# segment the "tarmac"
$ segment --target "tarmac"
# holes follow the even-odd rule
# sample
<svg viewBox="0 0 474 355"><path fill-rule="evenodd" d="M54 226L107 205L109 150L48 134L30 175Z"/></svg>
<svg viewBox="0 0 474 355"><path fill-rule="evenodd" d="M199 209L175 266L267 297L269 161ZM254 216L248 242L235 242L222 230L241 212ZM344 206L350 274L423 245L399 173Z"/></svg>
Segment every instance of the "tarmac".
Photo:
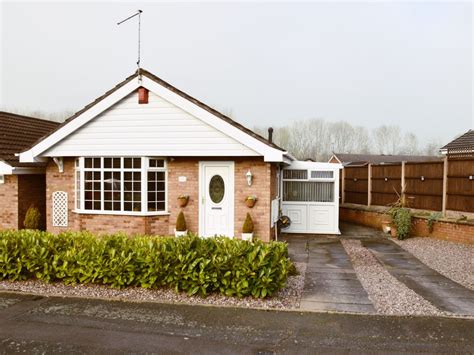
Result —
<svg viewBox="0 0 474 355"><path fill-rule="evenodd" d="M383 353L416 352L441 353L474 353L474 320L436 317L404 317L288 311L276 311L208 306L196 306L153 303L137 303L91 299L46 297L4 292L0 292L0 353L22 352L35 353L105 353L212 354L312 354L329 352L339 354L368 352Z"/></svg>

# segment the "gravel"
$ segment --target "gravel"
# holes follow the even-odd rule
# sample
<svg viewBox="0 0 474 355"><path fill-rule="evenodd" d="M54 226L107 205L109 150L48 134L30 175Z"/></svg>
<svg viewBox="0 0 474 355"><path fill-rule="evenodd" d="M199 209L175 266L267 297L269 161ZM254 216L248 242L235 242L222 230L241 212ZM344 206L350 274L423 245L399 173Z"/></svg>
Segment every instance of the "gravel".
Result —
<svg viewBox="0 0 474 355"><path fill-rule="evenodd" d="M96 298L133 301L158 302L224 306L260 308L269 309L294 309L299 308L301 296L304 285L304 280L306 269L306 263L295 263L298 275L288 277L286 286L274 296L266 299L257 299L250 297L241 298L229 297L218 294L212 294L206 297L194 296L189 296L185 293L178 293L170 289L146 289L138 287L119 289L114 289L107 286L88 284L66 285L60 282L48 283L38 280L16 281L0 281L0 290L17 291L47 296Z"/></svg>
<svg viewBox="0 0 474 355"><path fill-rule="evenodd" d="M469 289L474 291L474 245L470 245L424 237L410 238L402 241L394 239L402 248L408 251L429 267L435 270L441 274Z"/></svg>
<svg viewBox="0 0 474 355"><path fill-rule="evenodd" d="M367 248L363 247L359 240L340 240L350 258L359 280L366 291L376 310L379 314L392 315L409 315L452 316L452 313L441 311L429 302L389 274L387 270L379 263L375 257Z"/></svg>

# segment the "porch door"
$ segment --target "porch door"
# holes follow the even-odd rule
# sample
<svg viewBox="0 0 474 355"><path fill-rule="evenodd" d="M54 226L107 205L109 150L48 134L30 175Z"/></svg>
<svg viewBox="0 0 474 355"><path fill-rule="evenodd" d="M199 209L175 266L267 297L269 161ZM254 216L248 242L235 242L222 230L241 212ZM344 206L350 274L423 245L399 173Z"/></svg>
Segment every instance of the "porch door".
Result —
<svg viewBox="0 0 474 355"><path fill-rule="evenodd" d="M233 237L234 233L234 162L200 162L200 207L199 211L200 219L200 236L207 237L218 235Z"/></svg>

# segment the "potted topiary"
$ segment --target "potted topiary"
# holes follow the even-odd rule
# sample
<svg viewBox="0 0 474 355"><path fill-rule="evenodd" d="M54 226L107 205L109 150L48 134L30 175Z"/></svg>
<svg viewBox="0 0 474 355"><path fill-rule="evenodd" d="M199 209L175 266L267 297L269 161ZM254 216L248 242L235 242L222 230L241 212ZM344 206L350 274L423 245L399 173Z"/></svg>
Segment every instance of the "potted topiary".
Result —
<svg viewBox="0 0 474 355"><path fill-rule="evenodd" d="M183 211L180 211L177 218L175 232L175 237L179 237L184 236L188 233L187 228L186 222Z"/></svg>
<svg viewBox="0 0 474 355"><path fill-rule="evenodd" d="M188 203L189 199L189 195L179 195L178 197L178 201L179 207L184 208Z"/></svg>
<svg viewBox="0 0 474 355"><path fill-rule="evenodd" d="M253 239L254 226L253 221L249 213L247 213L246 218L243 225L242 230L242 240L248 241L252 241Z"/></svg>
<svg viewBox="0 0 474 355"><path fill-rule="evenodd" d="M25 218L23 224L24 224L24 228L29 229L35 229L33 230L39 229L40 225L41 215L38 208L37 208L32 205L33 206L30 206L26 213Z"/></svg>
<svg viewBox="0 0 474 355"><path fill-rule="evenodd" d="M257 200L257 197L253 195L249 196L247 196L245 200L245 202L247 206L247 207L252 208L253 208Z"/></svg>

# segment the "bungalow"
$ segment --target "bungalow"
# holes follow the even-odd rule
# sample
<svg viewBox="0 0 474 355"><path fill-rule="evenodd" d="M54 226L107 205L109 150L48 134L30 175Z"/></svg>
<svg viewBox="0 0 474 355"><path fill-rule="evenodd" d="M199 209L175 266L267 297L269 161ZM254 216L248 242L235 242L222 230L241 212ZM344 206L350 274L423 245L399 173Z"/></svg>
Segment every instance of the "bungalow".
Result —
<svg viewBox="0 0 474 355"><path fill-rule="evenodd" d="M6 112L0 112L0 229L16 229L23 228L24 219L29 206L36 206L42 215L41 228L44 229L46 220L45 191L46 187L45 176L46 165L40 162L28 163L21 163L15 153L28 148L41 137L57 127L59 123Z"/></svg>
<svg viewBox="0 0 474 355"><path fill-rule="evenodd" d="M470 157L474 156L474 130L471 129L457 138L447 144L440 149L440 153L445 154L448 158L457 158Z"/></svg>
<svg viewBox="0 0 474 355"><path fill-rule="evenodd" d="M46 200L47 230L54 232L65 230L87 230L98 233L109 233L121 231L131 234L173 234L178 213L183 210L189 230L203 236L223 235L239 236L247 213L251 214L255 227L255 234L265 241L272 239L283 202L298 204L298 217L313 228L319 224L324 232L337 233L337 205L339 165L318 163L310 167L295 167L295 173L288 173L281 179L281 169L290 169L295 160L288 152L145 70L139 69L135 73L77 113L20 155L21 163L40 163L46 165ZM247 198L256 196L255 207L248 207L245 202ZM186 196L185 203L180 204L179 196ZM298 230L304 232L304 226Z"/></svg>

